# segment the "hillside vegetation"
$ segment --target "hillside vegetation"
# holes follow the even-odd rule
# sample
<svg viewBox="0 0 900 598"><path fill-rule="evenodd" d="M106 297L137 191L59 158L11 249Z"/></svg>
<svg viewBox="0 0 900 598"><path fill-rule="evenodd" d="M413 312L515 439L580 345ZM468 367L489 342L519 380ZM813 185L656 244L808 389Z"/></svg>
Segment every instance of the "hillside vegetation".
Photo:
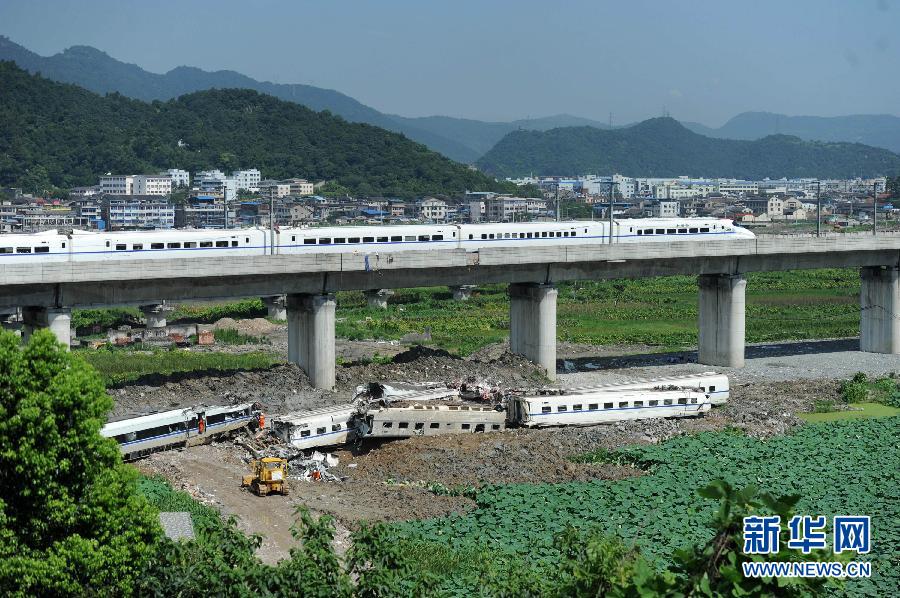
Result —
<svg viewBox="0 0 900 598"><path fill-rule="evenodd" d="M191 94L165 102L145 103L114 94L103 97L72 85L62 84L29 74L7 61L0 65L0 185L16 185L38 193L52 186L65 187L94 184L103 173L140 173L175 167L194 171L218 167L224 171L257 166L267 177L282 178L294 176L315 180L334 180L358 195L379 194L406 197L423 194L454 193L470 190L508 190L506 186L396 134L369 125L349 123L327 112L319 112L250 90L213 90Z"/></svg>
<svg viewBox="0 0 900 598"><path fill-rule="evenodd" d="M804 141L796 137L775 134L755 141L716 139L696 134L670 118L654 118L624 129L602 130L591 127L573 127L553 129L545 132L517 131L509 134L477 162L483 170L501 176L519 176L531 173L560 174L618 172L631 176L663 177L684 175L756 179L789 177L845 178L859 176L865 177L900 173L900 156L887 150L854 143L833 143Z"/></svg>

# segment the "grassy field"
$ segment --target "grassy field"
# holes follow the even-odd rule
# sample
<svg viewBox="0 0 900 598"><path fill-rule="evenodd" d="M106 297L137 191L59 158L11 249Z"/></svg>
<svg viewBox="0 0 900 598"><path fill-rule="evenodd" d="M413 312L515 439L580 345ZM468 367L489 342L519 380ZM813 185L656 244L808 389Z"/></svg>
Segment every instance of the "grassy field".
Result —
<svg viewBox="0 0 900 598"><path fill-rule="evenodd" d="M618 344L645 344L667 349L677 349L696 345L697 336L697 310L698 294L695 277L677 276L652 279L566 283L559 286L557 335L559 340L603 345ZM398 290L386 310L367 309L362 292L339 293L337 335L347 338L397 340L406 334L430 331L434 345L465 355L485 345L507 338L509 333L508 302L505 285L481 286L469 302L456 302L444 288ZM858 300L859 280L857 270L830 269L810 271L755 273L748 276L747 297L747 342L854 336L858 334L859 316Z"/></svg>
<svg viewBox="0 0 900 598"><path fill-rule="evenodd" d="M869 402L851 403L850 407L854 409L850 411L834 411L822 413L798 413L797 416L808 422L826 422L850 419L857 419L879 417L890 417L900 415L900 409L879 403Z"/></svg>
<svg viewBox="0 0 900 598"><path fill-rule="evenodd" d="M81 350L76 352L101 374L107 386L112 386L136 380L143 376L155 374L169 375L195 371L221 372L260 369L268 368L284 359L272 353L259 351L250 353L236 354L205 352L191 352L180 350L137 351L128 349L114 349L110 350Z"/></svg>

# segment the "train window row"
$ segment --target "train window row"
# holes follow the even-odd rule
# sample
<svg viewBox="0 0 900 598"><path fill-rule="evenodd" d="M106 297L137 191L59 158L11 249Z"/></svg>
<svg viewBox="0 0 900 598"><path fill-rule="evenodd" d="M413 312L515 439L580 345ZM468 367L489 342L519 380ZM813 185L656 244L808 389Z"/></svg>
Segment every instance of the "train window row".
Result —
<svg viewBox="0 0 900 598"><path fill-rule="evenodd" d="M636 400L631 402L625 401L618 402L618 408L614 402L609 402L603 403L602 410L621 409L632 407L635 408L641 408L645 406L645 402ZM677 405L697 404L697 398L694 397L690 398L681 398L677 399ZM556 413L564 413L569 411L569 405L557 405ZM585 411L582 404L573 404L570 411L575 412ZM592 403L588 405L587 411L596 411L601 410L598 403ZM660 406L659 400L650 400L646 403L648 407L655 407ZM676 404L672 399L664 399L662 405L669 406ZM541 412L547 414L552 412L552 407L544 405Z"/></svg>
<svg viewBox="0 0 900 598"><path fill-rule="evenodd" d="M577 237L577 231L556 231L528 232L516 233L518 232L508 233L482 233L480 236L482 240L509 239L555 238L570 237ZM469 234L467 238L471 240L475 238L474 234Z"/></svg>
<svg viewBox="0 0 900 598"><path fill-rule="evenodd" d="M0 247L0 254L9 254L16 253L20 254L41 253L49 253L49 246L39 246L37 247ZM62 247L66 247L64 243Z"/></svg>
<svg viewBox="0 0 900 598"><path fill-rule="evenodd" d="M475 425L474 431L485 431L487 425L483 423L479 423ZM384 421L381 426L385 429L389 429L393 428L394 421ZM409 429L409 422L397 422L397 429ZM414 422L414 430L424 430L424 422ZM440 429L440 422L429 422L429 429ZM462 423L459 429L466 430L472 430L472 424L468 423ZM491 430L500 430L500 424L491 424ZM454 424L450 423L445 423L445 428L452 428Z"/></svg>
<svg viewBox="0 0 900 598"><path fill-rule="evenodd" d="M332 432L341 431L343 428L342 424L338 423L339 424L332 424L331 429ZM324 435L327 431L327 427L317 427L316 430L316 435ZM302 439L311 436L311 430L302 430L300 435Z"/></svg>
<svg viewBox="0 0 900 598"><path fill-rule="evenodd" d="M303 238L302 240L304 245L314 245L376 243L411 242L419 242L440 241L444 240L444 234L436 234L432 235L402 235L370 237L341 237ZM297 242L297 237L292 235L291 242ZM454 231L453 236L457 234Z"/></svg>
<svg viewBox="0 0 900 598"><path fill-rule="evenodd" d="M711 232L709 227L691 227L689 228L680 228L676 229L672 228L668 229L637 229L637 235L654 235L688 234L705 233Z"/></svg>

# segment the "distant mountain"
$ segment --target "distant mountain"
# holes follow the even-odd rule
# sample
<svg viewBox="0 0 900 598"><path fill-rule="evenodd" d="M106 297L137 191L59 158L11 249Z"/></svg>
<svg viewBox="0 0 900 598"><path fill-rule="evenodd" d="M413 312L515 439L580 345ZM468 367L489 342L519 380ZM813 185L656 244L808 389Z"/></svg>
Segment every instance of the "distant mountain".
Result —
<svg viewBox="0 0 900 598"><path fill-rule="evenodd" d="M521 176L529 173L560 174L617 172L632 176L671 176L686 175L759 179L767 177L839 177L892 175L900 173L900 156L887 150L855 143L830 143L805 141L793 136L773 135L754 141L719 139L702 136L689 130L672 118L654 118L626 128L605 131L590 127L559 128L544 132L518 131L509 134L477 162L484 171L500 176Z"/></svg>
<svg viewBox="0 0 900 598"><path fill-rule="evenodd" d="M149 72L136 65L119 61L90 46L74 46L52 56L43 57L0 35L0 60L11 60L26 70L56 81L72 83L101 94L117 92L129 97L146 101L167 100L192 92L215 88L236 88L251 89L319 111L327 110L352 122L366 123L404 134L411 139L460 162L472 163L505 135L519 128L545 130L562 126L589 125L603 127L602 123L567 115L562 115L509 122L488 122L439 116L414 118L385 114L337 91L299 84L280 84L258 81L236 72L227 70L211 72L183 65L163 74Z"/></svg>
<svg viewBox="0 0 900 598"><path fill-rule="evenodd" d="M692 131L708 136L721 138L753 140L775 134L793 135L805 140L854 142L888 149L894 152L900 152L900 117L889 115L855 115L831 117L797 116L789 116L765 112L745 112L734 117L721 127L712 128L696 123L682 123Z"/></svg>
<svg viewBox="0 0 900 598"><path fill-rule="evenodd" d="M0 184L36 189L92 184L105 172L156 172L164 168L178 167L194 171L212 168L227 170L256 167L271 177L299 176L314 180L332 180L356 193L410 197L423 194L459 193L467 189L507 191L513 186L497 182L399 135L367 124L349 123L341 118L250 90L225 89L196 92L165 102L146 103L115 94L103 97L73 85L58 83L28 73L11 62L0 62Z"/></svg>

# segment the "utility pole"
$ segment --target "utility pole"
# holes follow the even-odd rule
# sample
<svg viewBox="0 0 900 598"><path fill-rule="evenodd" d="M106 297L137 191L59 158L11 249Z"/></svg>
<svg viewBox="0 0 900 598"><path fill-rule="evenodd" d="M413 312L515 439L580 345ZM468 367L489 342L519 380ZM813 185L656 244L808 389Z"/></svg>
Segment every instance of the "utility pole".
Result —
<svg viewBox="0 0 900 598"><path fill-rule="evenodd" d="M223 228L227 230L229 228L228 219L227 191L227 189L223 183L223 205L224 209L223 218L224 216L223 224Z"/></svg>
<svg viewBox="0 0 900 598"><path fill-rule="evenodd" d="M614 186L615 184L611 177L609 184L609 193L610 197L609 206L609 244L613 244L613 226L614 190Z"/></svg>
<svg viewBox="0 0 900 598"><path fill-rule="evenodd" d="M816 233L817 237L821 235L821 206L820 185L820 181L816 180L817 190L816 194L817 202L817 224Z"/></svg>
<svg viewBox="0 0 900 598"><path fill-rule="evenodd" d="M556 191L556 221L560 223L560 190L559 185L557 182Z"/></svg>
<svg viewBox="0 0 900 598"><path fill-rule="evenodd" d="M269 230L270 242L270 252L273 256L275 254L274 243L275 243L274 224L274 194L270 194L270 207L269 224L270 232Z"/></svg>
<svg viewBox="0 0 900 598"><path fill-rule="evenodd" d="M877 182L873 182L873 236L877 234Z"/></svg>

